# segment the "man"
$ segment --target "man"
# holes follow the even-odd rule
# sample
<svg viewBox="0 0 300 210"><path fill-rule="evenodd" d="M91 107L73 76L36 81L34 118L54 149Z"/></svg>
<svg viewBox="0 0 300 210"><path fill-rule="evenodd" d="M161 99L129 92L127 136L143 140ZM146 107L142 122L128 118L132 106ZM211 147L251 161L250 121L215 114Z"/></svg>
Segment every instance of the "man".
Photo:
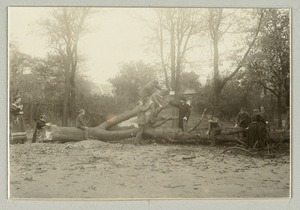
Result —
<svg viewBox="0 0 300 210"><path fill-rule="evenodd" d="M41 115L39 120L37 121L35 130L33 134L32 143L35 143L38 137L39 138L41 137L41 133L45 126L46 126L46 122L45 122L47 117L45 116L47 115Z"/></svg>
<svg viewBox="0 0 300 210"><path fill-rule="evenodd" d="M147 106L143 106L143 102L142 101L138 101L137 106L138 104L137 120L138 128L135 140L135 145L141 144L143 139L143 135L144 129L146 122L146 112L151 106L153 102L151 101Z"/></svg>
<svg viewBox="0 0 300 210"><path fill-rule="evenodd" d="M149 97L157 90L155 89L161 90L161 88L158 81L156 80L154 80L148 83L144 86L143 86L139 92L139 96L141 101L144 103L146 103L148 97Z"/></svg>
<svg viewBox="0 0 300 210"><path fill-rule="evenodd" d="M191 113L191 106L186 103L186 100L184 96L180 97L180 103L176 103L171 101L170 104L171 105L178 108L179 110L179 117L178 128L180 128L183 132L187 130L186 129L184 125L184 123L187 124L189 117Z"/></svg>
<svg viewBox="0 0 300 210"><path fill-rule="evenodd" d="M251 117L251 122L249 125L248 137L247 141L247 145L252 148L257 146L258 147L262 147L265 145L267 136L266 129L266 123L263 117L261 116L260 111L261 110L255 109L253 110L253 114Z"/></svg>
<svg viewBox="0 0 300 210"><path fill-rule="evenodd" d="M79 112L79 114L76 120L76 127L82 130L84 134L84 138L87 140L89 139L88 136L88 128L85 122L85 110L83 109L82 108Z"/></svg>

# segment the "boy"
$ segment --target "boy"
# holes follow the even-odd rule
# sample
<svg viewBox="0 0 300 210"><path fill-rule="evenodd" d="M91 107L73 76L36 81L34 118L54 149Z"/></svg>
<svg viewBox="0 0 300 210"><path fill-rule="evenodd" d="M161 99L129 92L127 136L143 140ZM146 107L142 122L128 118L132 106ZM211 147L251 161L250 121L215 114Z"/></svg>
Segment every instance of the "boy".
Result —
<svg viewBox="0 0 300 210"><path fill-rule="evenodd" d="M86 140L90 139L88 137L88 128L85 122L85 110L83 109L82 108L79 112L79 114L76 120L76 127L82 130L83 131L85 140Z"/></svg>
<svg viewBox="0 0 300 210"><path fill-rule="evenodd" d="M46 121L45 123L47 117L45 116L47 115L41 115L39 120L37 121L35 130L33 134L32 143L35 143L38 137L39 138L41 137L41 133L46 125Z"/></svg>

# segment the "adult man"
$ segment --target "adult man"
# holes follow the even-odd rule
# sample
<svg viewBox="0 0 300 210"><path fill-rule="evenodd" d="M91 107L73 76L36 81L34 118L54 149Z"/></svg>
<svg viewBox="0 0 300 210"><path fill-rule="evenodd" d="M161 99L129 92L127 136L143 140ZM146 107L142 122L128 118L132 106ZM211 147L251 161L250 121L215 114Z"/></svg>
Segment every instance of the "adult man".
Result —
<svg viewBox="0 0 300 210"><path fill-rule="evenodd" d="M88 128L85 122L85 110L83 109L82 108L79 112L79 114L76 120L76 127L82 130L84 134L84 138L87 140L89 139L88 136Z"/></svg>
<svg viewBox="0 0 300 210"><path fill-rule="evenodd" d="M186 126L184 126L184 123L187 124L189 117L191 113L191 106L186 103L186 100L184 96L180 97L180 103L176 103L171 101L170 104L171 105L178 108L179 110L179 116L178 129L179 127L182 131L186 131Z"/></svg>
<svg viewBox="0 0 300 210"><path fill-rule="evenodd" d="M249 125L248 137L247 141L247 145L250 147L256 147L254 146L262 147L265 145L267 136L266 129L266 123L263 117L261 116L260 111L261 110L255 109L253 110L253 114L251 117L251 122Z"/></svg>

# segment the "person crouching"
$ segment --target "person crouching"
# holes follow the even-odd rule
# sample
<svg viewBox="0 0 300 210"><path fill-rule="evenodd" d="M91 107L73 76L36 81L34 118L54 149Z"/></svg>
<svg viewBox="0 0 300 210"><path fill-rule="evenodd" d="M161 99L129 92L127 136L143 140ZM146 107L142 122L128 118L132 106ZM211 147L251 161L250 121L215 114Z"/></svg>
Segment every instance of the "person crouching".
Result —
<svg viewBox="0 0 300 210"><path fill-rule="evenodd" d="M82 130L83 131L85 140L86 140L90 139L88 137L88 128L85 122L85 111L86 110L82 109L79 111L79 115L77 116L76 123L76 127Z"/></svg>

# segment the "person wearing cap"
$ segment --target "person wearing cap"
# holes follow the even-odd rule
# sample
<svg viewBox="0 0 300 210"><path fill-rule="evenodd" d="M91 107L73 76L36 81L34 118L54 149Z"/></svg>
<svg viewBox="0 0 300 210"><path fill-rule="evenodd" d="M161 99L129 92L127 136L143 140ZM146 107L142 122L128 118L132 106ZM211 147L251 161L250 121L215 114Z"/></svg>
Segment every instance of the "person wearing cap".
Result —
<svg viewBox="0 0 300 210"><path fill-rule="evenodd" d="M79 111L79 115L77 116L76 123L76 127L82 130L84 134L84 138L87 140L89 139L88 136L88 128L85 121L85 111L86 110L82 109Z"/></svg>
<svg viewBox="0 0 300 210"><path fill-rule="evenodd" d="M191 106L186 103L186 98L183 96L180 97L180 102L178 103L176 103L172 101L169 102L170 104L171 105L178 108L179 110L179 114L178 129L179 127L182 131L186 131L186 126L183 125L188 123L189 117L191 113Z"/></svg>
<svg viewBox="0 0 300 210"><path fill-rule="evenodd" d="M46 121L45 123L47 117L45 116L47 115L41 115L39 120L37 121L34 133L33 134L32 143L35 143L37 139L39 139L41 137L41 133L44 129L46 125Z"/></svg>
<svg viewBox="0 0 300 210"><path fill-rule="evenodd" d="M146 103L147 99L157 90L161 90L161 88L158 81L157 80L153 80L151 81L141 88L141 89L138 94L139 94L139 96L140 100L144 103Z"/></svg>

